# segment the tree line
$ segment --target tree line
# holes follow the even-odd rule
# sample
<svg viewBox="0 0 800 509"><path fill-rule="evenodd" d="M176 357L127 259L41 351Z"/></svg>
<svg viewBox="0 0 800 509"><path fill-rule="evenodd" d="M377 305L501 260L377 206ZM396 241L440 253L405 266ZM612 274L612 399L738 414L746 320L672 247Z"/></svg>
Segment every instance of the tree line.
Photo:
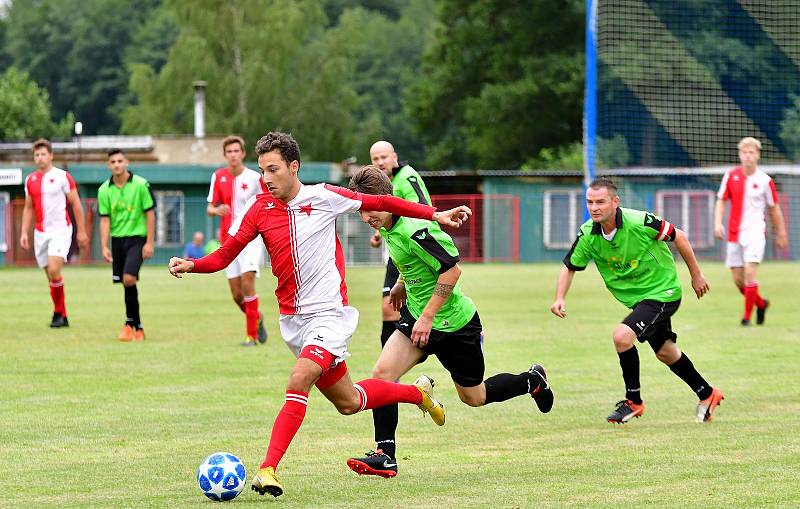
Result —
<svg viewBox="0 0 800 509"><path fill-rule="evenodd" d="M267 130L289 130L301 141L305 159L339 161L354 155L361 161L367 160L369 144L378 139L392 140L400 156L422 167L440 169L461 168L516 169L540 165L580 164L584 2L576 0L467 1L463 0L56 0L12 0L0 20L0 138L69 137L74 120L84 123L84 134L184 134L193 132L193 81L207 81L206 130L211 133L243 135L251 145Z"/></svg>

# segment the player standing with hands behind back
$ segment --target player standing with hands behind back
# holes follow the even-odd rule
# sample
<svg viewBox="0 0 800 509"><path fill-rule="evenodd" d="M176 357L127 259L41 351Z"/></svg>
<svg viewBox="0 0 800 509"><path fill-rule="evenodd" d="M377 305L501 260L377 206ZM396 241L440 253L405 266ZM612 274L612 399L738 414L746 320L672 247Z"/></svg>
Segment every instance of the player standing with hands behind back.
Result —
<svg viewBox="0 0 800 509"><path fill-rule="evenodd" d="M715 234L720 239L725 238L725 228L723 224L725 201L730 200L731 204L727 235L726 266L730 268L735 285L744 296L744 311L741 321L741 326L749 326L753 308L756 307L756 322L759 326L765 322L765 314L770 302L760 295L757 274L758 267L763 259L766 244L764 212L768 209L776 238L776 245L783 250L787 245L787 237L784 221L773 180L764 172L756 167L760 157L761 143L755 138L745 137L738 144L739 157L742 165L726 172L721 183L714 213Z"/></svg>

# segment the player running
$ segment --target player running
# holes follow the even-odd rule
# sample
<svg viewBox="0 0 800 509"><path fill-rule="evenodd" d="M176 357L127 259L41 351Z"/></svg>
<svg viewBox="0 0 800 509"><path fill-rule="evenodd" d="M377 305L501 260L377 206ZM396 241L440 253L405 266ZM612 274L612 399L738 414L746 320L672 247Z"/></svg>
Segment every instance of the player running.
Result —
<svg viewBox="0 0 800 509"><path fill-rule="evenodd" d="M400 276L390 293L390 299L394 308L401 312L397 327L386 343L372 373L376 379L397 380L430 355L435 355L451 375L460 398L467 406L478 407L530 393L541 412L548 413L553 406L553 394L543 367L535 363L528 371L517 374L499 373L483 381L485 369L480 319L473 301L463 293L458 282L461 274L458 251L449 235L436 224L426 220L399 217L390 213L362 207L360 214L363 221L378 231L385 241ZM360 458L350 458L346 464L358 474L392 477L397 475L396 443L395 437L398 420L397 404L373 409L376 450ZM354 173L349 188L365 195L393 195L393 186L388 177L376 166L367 166Z"/></svg>
<svg viewBox="0 0 800 509"><path fill-rule="evenodd" d="M580 227L577 238L566 256L557 283L556 298L549 311L561 318L566 318L565 298L576 271L582 271L592 259L607 288L616 299L633 311L614 329L613 340L618 355L626 390L626 399L619 402L607 418L607 422L624 423L643 414L644 410L640 387L639 355L633 340L647 341L659 360L665 364L695 392L699 399L696 409L696 421L701 422L711 421L713 412L724 397L721 390L710 385L697 371L688 357L676 345L677 336L671 329L671 317L679 308L682 292L673 256L665 243L672 240L691 273L692 286L698 299L709 291L709 286L699 267L692 248L685 233L668 222L648 212L620 208L617 188L610 179L600 177L592 182L586 192L586 202L591 218Z"/></svg>
<svg viewBox="0 0 800 509"><path fill-rule="evenodd" d="M297 142L288 134L272 132L258 140L256 151L264 182L271 192L259 195L233 227L238 229L218 250L198 260L170 259L169 270L174 276L189 272L215 272L226 266L254 239L261 237L270 255L273 273L278 280L276 291L280 312L280 330L285 342L297 358L289 378L284 404L274 422L266 456L251 483L253 489L261 494L281 495L284 489L276 476L277 466L304 420L310 388L315 385L340 413L347 415L390 404L403 403L415 404L430 415L436 424L443 425L445 420L444 408L433 398L431 380L423 375L412 386L372 378L352 384L345 361L349 355L347 348L358 321L358 311L348 305L343 252L336 234L335 220L340 215L364 208L427 219L458 227L472 212L465 206L438 213L433 207L412 203L393 197L367 196L328 184L304 185L299 181L300 151Z"/></svg>

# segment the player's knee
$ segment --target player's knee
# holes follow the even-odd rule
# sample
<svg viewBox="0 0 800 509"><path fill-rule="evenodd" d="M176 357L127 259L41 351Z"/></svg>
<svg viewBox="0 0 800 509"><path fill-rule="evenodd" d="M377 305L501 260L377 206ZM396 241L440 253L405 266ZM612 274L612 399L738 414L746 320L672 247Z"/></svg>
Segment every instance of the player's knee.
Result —
<svg viewBox="0 0 800 509"><path fill-rule="evenodd" d="M375 378L392 381L397 378L388 367L381 365L376 365L372 371L372 377Z"/></svg>
<svg viewBox="0 0 800 509"><path fill-rule="evenodd" d="M459 392L459 396L462 402L471 407L479 407L484 405L485 401L485 394L481 394L469 392L470 393Z"/></svg>
<svg viewBox="0 0 800 509"><path fill-rule="evenodd" d="M340 402L336 404L337 411L342 415L352 415L360 411L360 401L356 399L355 400L351 400Z"/></svg>
<svg viewBox="0 0 800 509"><path fill-rule="evenodd" d="M635 338L632 333L629 329L618 328L613 334L612 338L617 351L623 351L619 349L626 349L631 347L634 343Z"/></svg>
<svg viewBox="0 0 800 509"><path fill-rule="evenodd" d="M232 294L232 298L234 302L238 305L242 305L244 302L244 297L243 293L239 292L233 292Z"/></svg>
<svg viewBox="0 0 800 509"><path fill-rule="evenodd" d="M127 287L135 286L137 282L137 278L133 275L129 274L123 274L122 281L123 285Z"/></svg>
<svg viewBox="0 0 800 509"><path fill-rule="evenodd" d="M308 392L318 377L318 375L305 370L294 370L290 375L287 387L288 390L303 392Z"/></svg>

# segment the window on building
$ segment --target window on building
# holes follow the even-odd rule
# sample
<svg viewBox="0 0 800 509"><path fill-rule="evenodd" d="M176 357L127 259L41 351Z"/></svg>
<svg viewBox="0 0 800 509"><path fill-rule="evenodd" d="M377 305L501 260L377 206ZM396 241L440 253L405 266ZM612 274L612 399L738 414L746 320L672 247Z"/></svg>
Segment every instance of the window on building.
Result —
<svg viewBox="0 0 800 509"><path fill-rule="evenodd" d="M10 203L10 194L7 192L0 192L0 252L7 252L8 248L8 236L11 226L12 216L9 203Z"/></svg>
<svg viewBox="0 0 800 509"><path fill-rule="evenodd" d="M685 232L693 247L700 249L714 247L713 214L716 197L712 191L704 190L663 190L656 193L656 213Z"/></svg>
<svg viewBox="0 0 800 509"><path fill-rule="evenodd" d="M579 227L584 221L584 193L582 188L550 190L544 192L543 213L544 229L544 244L547 249L568 249L572 244L576 236Z"/></svg>
<svg viewBox="0 0 800 509"><path fill-rule="evenodd" d="M155 245L163 247L172 246L179 246L183 244L184 233L183 229L184 221L184 196L182 191L154 191L154 195L156 203L155 214L156 221L155 236Z"/></svg>

